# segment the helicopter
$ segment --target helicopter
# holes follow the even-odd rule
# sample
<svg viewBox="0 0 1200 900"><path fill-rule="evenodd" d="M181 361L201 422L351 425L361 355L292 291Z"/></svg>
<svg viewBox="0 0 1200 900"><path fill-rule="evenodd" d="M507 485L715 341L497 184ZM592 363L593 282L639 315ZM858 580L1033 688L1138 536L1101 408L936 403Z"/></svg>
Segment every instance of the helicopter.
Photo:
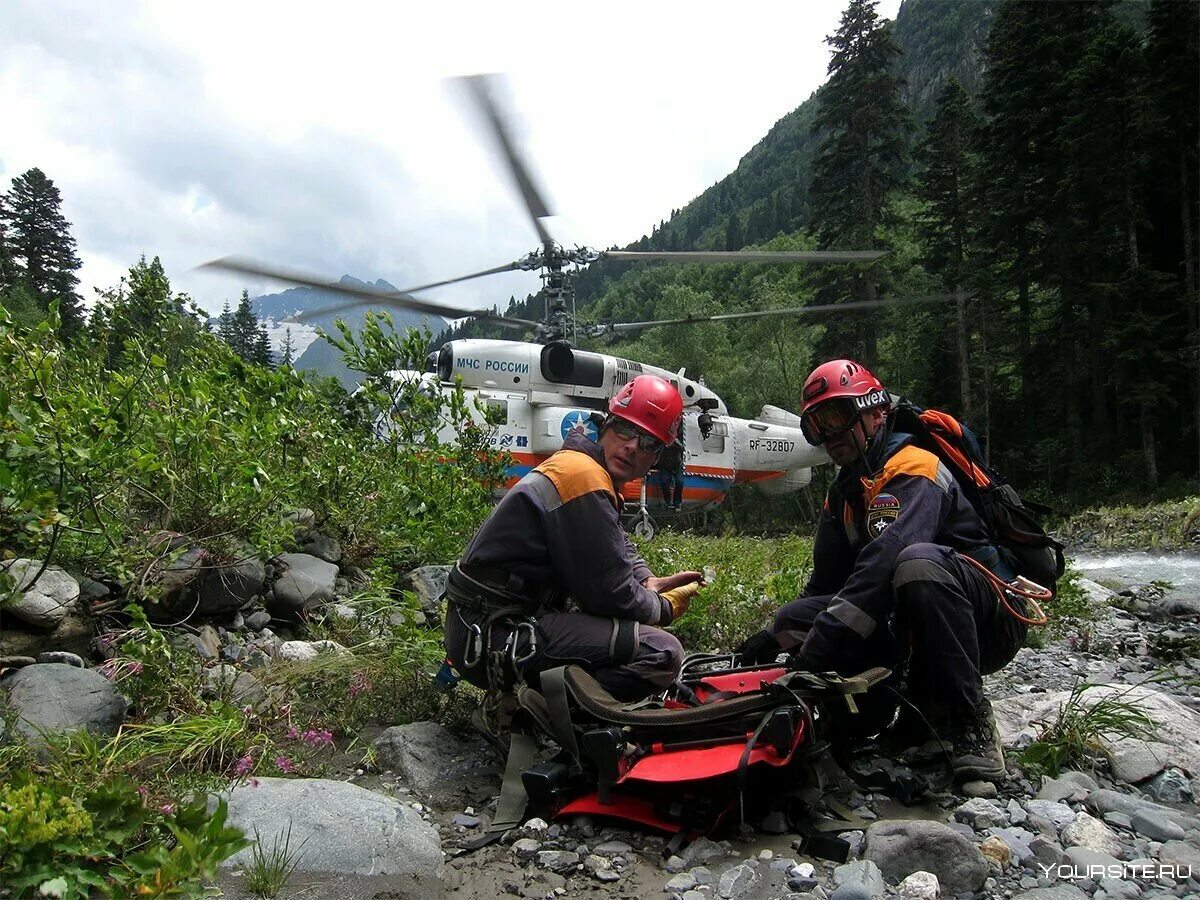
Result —
<svg viewBox="0 0 1200 900"><path fill-rule="evenodd" d="M396 291L334 282L321 276L234 256L207 262L204 267L345 294L346 301L292 316L293 322L369 305L411 310L456 319L469 318L532 334L532 340L463 339L450 341L431 354L424 372L397 370L389 374L397 380L418 381L430 392L460 383L478 424L492 423L492 446L511 455L505 490L557 450L572 430L597 437L597 416L606 412L609 399L637 374L657 374L677 388L685 406L681 432L685 452L683 497L677 510L671 510L651 478L624 485L625 517L636 533L649 539L654 533L656 519L705 511L724 501L735 484L750 483L769 496L797 492L811 481L813 467L831 462L822 449L807 443L797 414L766 404L754 420L730 416L723 400L702 381L646 363L575 347L580 337L614 336L659 326L845 311L907 303L936 303L963 298L962 294L884 299L637 322L580 322L575 313L574 278L587 266L605 259L619 262L864 264L882 258L887 251L631 251L565 247L554 239L542 220L552 216L494 96L495 76L459 78L494 139L539 240L539 247L520 259L477 272ZM546 310L540 320L515 318L490 310L461 310L413 294L507 271L538 271ZM454 435L448 425L438 440L451 444Z"/></svg>

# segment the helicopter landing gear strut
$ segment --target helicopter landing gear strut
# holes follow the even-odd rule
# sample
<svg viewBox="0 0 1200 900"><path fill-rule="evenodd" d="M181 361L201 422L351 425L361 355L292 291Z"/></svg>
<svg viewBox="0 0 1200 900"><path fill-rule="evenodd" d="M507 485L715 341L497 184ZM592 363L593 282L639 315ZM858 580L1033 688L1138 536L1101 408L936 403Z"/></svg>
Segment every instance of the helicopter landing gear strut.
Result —
<svg viewBox="0 0 1200 900"><path fill-rule="evenodd" d="M646 479L642 478L639 499L639 506L633 531L636 536L648 541L653 538L655 531L655 524L649 513L646 502Z"/></svg>

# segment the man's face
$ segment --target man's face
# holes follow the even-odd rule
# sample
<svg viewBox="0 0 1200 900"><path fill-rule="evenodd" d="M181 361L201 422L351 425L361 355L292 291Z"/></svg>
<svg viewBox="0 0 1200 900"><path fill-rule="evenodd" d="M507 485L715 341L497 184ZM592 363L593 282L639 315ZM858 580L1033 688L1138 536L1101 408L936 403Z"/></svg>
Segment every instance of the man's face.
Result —
<svg viewBox="0 0 1200 900"><path fill-rule="evenodd" d="M822 445L831 458L839 467L847 465L858 459L865 451L867 443L884 418L884 413L878 408L860 412L851 399L840 398L818 405L809 414L812 424L823 436Z"/></svg>
<svg viewBox="0 0 1200 900"><path fill-rule="evenodd" d="M602 431L598 443L604 455L605 466L615 485L643 478L657 460L662 448L661 441L629 422L614 416Z"/></svg>

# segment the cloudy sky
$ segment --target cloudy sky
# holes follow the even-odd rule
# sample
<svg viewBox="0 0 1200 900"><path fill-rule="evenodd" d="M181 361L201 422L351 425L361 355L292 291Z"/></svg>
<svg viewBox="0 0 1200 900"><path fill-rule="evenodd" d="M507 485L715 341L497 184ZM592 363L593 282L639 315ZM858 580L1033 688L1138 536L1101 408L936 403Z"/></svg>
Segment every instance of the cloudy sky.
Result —
<svg viewBox="0 0 1200 900"><path fill-rule="evenodd" d="M81 292L90 303L95 288L110 287L141 253L160 256L174 285L213 310L239 293L244 280L192 270L199 262L236 253L337 277L384 278L400 287L495 266L527 254L538 243L505 174L450 78L478 72L507 72L504 97L556 217L546 222L559 241L601 247L633 241L732 169L773 123L808 97L825 78L829 52L823 38L836 29L844 0L779 3L649 3L451 2L414 4L271 2L167 2L8 0L0 10L0 191L28 167L39 166L57 184L82 257ZM517 272L439 290L432 297L463 308L489 306L537 288L536 276ZM879 14L893 19L901 0L881 0ZM279 287L250 282L252 294Z"/></svg>

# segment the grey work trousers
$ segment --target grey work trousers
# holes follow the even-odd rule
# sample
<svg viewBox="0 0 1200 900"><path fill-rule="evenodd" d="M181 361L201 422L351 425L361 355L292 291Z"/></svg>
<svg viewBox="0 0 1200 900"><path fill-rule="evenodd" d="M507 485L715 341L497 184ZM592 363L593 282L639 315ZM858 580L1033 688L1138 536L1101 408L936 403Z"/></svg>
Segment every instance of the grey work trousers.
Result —
<svg viewBox="0 0 1200 900"><path fill-rule="evenodd" d="M545 611L535 616L536 646L531 657L519 666L522 677L536 689L542 672L564 665L579 665L587 671L618 700L628 701L640 699L667 688L678 675L683 659L683 649L678 639L664 630L628 620L597 616L581 612ZM486 663L482 660L474 666L464 668L462 657L469 637L468 628L474 624L482 625L483 615L477 611L461 610L450 600L445 635L447 653L450 660L469 682L485 689L489 687ZM492 625L490 640L494 649L506 646L514 634L514 628L502 621ZM528 631L516 629L517 657L523 657L529 653Z"/></svg>

